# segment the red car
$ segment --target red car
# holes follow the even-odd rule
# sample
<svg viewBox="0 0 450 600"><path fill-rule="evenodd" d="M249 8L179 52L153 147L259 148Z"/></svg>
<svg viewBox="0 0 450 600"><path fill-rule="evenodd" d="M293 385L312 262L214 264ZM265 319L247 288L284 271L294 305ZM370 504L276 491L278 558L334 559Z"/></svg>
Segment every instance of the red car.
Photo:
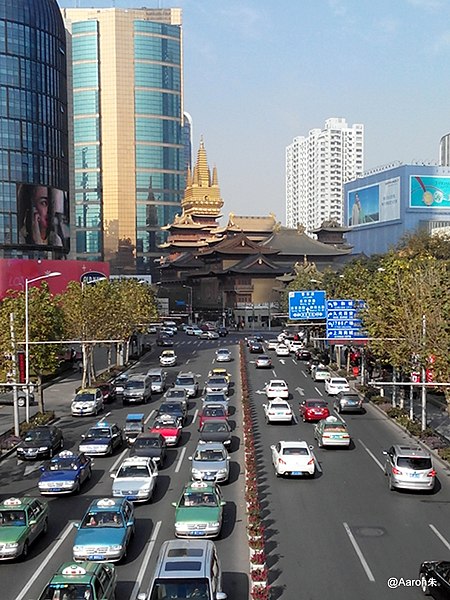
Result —
<svg viewBox="0 0 450 600"><path fill-rule="evenodd" d="M221 405L209 404L203 405L203 407L199 415L199 429L206 421L214 419L215 421L220 420L227 421L227 412L225 407Z"/></svg>
<svg viewBox="0 0 450 600"><path fill-rule="evenodd" d="M300 412L303 422L319 421L328 417L330 414L326 401L319 399L309 399L302 402L299 408Z"/></svg>
<svg viewBox="0 0 450 600"><path fill-rule="evenodd" d="M159 433L164 437L167 446L176 446L179 442L181 436L182 428L181 420L168 415L161 415L160 417L156 418L153 424L150 428L150 433Z"/></svg>

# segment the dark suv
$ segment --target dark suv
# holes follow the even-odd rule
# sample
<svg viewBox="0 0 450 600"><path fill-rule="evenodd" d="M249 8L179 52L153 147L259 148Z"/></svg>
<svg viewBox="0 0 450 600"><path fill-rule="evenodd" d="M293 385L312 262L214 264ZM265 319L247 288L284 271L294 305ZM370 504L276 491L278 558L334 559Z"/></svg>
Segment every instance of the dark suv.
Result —
<svg viewBox="0 0 450 600"><path fill-rule="evenodd" d="M360 396L356 393L341 392L336 396L333 407L338 413L347 412L363 412L363 402Z"/></svg>

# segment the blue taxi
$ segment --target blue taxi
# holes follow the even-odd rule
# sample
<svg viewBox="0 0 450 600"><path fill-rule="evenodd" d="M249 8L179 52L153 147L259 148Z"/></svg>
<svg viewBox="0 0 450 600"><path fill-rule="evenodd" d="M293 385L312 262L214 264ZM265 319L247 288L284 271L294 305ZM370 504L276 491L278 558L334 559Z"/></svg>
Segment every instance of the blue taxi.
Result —
<svg viewBox="0 0 450 600"><path fill-rule="evenodd" d="M128 545L135 530L135 524L134 509L132 503L123 498L105 498L94 500L90 505L81 522L73 524L78 530L75 539L73 549L73 560L78 561L84 561L107 562L111 563L118 562L126 557Z"/></svg>
<svg viewBox="0 0 450 600"><path fill-rule="evenodd" d="M91 427L86 434L82 435L82 441L79 445L79 451L89 455L107 456L112 454L116 448L121 448L124 442L122 429L115 423L111 423L104 421L100 421L95 426Z"/></svg>
<svg viewBox="0 0 450 600"><path fill-rule="evenodd" d="M91 478L92 472L92 459L81 452L62 451L48 463L40 469L42 473L38 483L38 487L41 494L67 494L79 492L82 484Z"/></svg>

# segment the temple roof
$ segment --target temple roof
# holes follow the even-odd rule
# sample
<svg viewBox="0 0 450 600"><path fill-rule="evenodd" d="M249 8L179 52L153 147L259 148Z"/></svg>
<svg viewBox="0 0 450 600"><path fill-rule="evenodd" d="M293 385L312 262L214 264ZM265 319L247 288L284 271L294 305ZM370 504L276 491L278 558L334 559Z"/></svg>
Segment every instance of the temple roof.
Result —
<svg viewBox="0 0 450 600"><path fill-rule="evenodd" d="M261 246L266 246L276 250L282 255L293 255L299 256L303 255L310 256L339 256L349 254L351 249L347 249L337 248L332 245L323 243L313 239L304 233L304 229L292 229L284 227L280 227L276 232L275 230L269 238L261 242Z"/></svg>
<svg viewBox="0 0 450 600"><path fill-rule="evenodd" d="M207 248L202 249L199 253L203 256L216 253L227 254L250 254L248 253L257 254L275 254L279 251L270 247L261 247L261 244L251 240L242 231L234 235L226 238L219 242L214 244Z"/></svg>
<svg viewBox="0 0 450 600"><path fill-rule="evenodd" d="M244 231L247 233L272 233L277 224L277 222L273 212L266 216L240 216L230 212L228 223L225 228L231 230L240 231Z"/></svg>

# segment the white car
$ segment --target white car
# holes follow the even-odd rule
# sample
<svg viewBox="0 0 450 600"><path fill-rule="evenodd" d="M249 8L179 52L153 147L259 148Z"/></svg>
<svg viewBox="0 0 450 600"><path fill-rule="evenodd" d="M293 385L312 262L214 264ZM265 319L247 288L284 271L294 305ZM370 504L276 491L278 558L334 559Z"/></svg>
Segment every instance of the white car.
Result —
<svg viewBox="0 0 450 600"><path fill-rule="evenodd" d="M232 359L231 353L228 349L224 348L219 348L216 352L216 361L219 362L230 362Z"/></svg>
<svg viewBox="0 0 450 600"><path fill-rule="evenodd" d="M289 356L290 352L288 346L283 343L284 344L278 344L275 351L277 356Z"/></svg>
<svg viewBox="0 0 450 600"><path fill-rule="evenodd" d="M281 441L276 444L271 446L272 461L275 471L276 476L288 475L297 476L305 475L313 477L315 473L315 457L312 451L313 447L308 445L306 441Z"/></svg>
<svg viewBox="0 0 450 600"><path fill-rule="evenodd" d="M78 391L71 404L71 412L72 416L83 416L96 415L104 409L103 395L100 389L96 388L86 388Z"/></svg>
<svg viewBox="0 0 450 600"><path fill-rule="evenodd" d="M342 392L349 392L350 388L347 379L340 377L330 377L325 380L325 390L328 395L336 395Z"/></svg>
<svg viewBox="0 0 450 600"><path fill-rule="evenodd" d="M283 380L269 380L265 387L265 392L268 399L279 398L289 399L289 391L287 383Z"/></svg>
<svg viewBox="0 0 450 600"><path fill-rule="evenodd" d="M219 339L219 334L215 331L207 330L209 331L202 331L202 333L200 336L201 339Z"/></svg>
<svg viewBox="0 0 450 600"><path fill-rule="evenodd" d="M314 381L325 381L330 377L330 373L329 370L325 367L320 367L318 366L314 371L314 375L313 377Z"/></svg>
<svg viewBox="0 0 450 600"><path fill-rule="evenodd" d="M161 354L159 358L159 362L161 366L175 366L177 363L177 356L174 350L164 350Z"/></svg>
<svg viewBox="0 0 450 600"><path fill-rule="evenodd" d="M276 398L263 405L265 416L266 423L282 422L286 422L291 423L293 419L293 414L292 409L290 405L287 401L280 398Z"/></svg>
<svg viewBox="0 0 450 600"><path fill-rule="evenodd" d="M266 346L267 350L275 350L279 343L280 342L276 339L271 339L266 342Z"/></svg>
<svg viewBox="0 0 450 600"><path fill-rule="evenodd" d="M203 332L203 330L198 327L193 327L192 330L192 334L190 335L193 335L197 337L200 337Z"/></svg>
<svg viewBox="0 0 450 600"><path fill-rule="evenodd" d="M288 344L290 352L293 353L295 353L298 349L302 349L304 346L303 342L298 340L291 340L289 344ZM286 343L287 345L287 340Z"/></svg>
<svg viewBox="0 0 450 600"><path fill-rule="evenodd" d="M131 457L124 460L117 472L110 475L113 479L112 492L113 497L125 498L133 502L144 502L150 500L156 487L158 472L156 464L152 458L144 457Z"/></svg>

